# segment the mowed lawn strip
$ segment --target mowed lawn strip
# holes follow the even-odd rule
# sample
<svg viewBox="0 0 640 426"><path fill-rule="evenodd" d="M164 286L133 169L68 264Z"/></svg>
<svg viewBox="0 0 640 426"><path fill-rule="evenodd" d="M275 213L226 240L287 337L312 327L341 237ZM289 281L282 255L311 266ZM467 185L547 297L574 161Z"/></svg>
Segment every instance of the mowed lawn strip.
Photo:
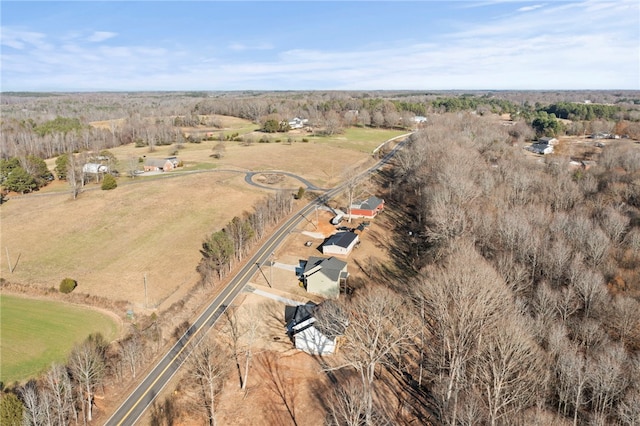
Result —
<svg viewBox="0 0 640 426"><path fill-rule="evenodd" d="M0 380L6 384L28 379L36 376L54 362L64 363L74 345L81 342L91 333L101 333L107 340L111 340L117 336L119 327L113 318L94 310L64 303L24 298L0 294Z"/></svg>

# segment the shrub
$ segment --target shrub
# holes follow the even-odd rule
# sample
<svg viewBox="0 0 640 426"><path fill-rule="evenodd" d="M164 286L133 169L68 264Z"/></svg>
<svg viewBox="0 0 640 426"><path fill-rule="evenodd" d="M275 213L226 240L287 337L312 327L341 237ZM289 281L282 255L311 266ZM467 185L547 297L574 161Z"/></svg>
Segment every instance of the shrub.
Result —
<svg viewBox="0 0 640 426"><path fill-rule="evenodd" d="M61 282L59 288L60 292L66 294L71 293L77 286L77 281L70 278L64 278Z"/></svg>
<svg viewBox="0 0 640 426"><path fill-rule="evenodd" d="M117 183L116 179L112 175L108 174L104 177L101 187L102 190L111 190L116 188L117 187Z"/></svg>
<svg viewBox="0 0 640 426"><path fill-rule="evenodd" d="M307 143L309 142L309 139L307 138L302 138L302 142Z"/></svg>
<svg viewBox="0 0 640 426"><path fill-rule="evenodd" d="M295 198L298 199L302 199L305 193L305 188L301 186L298 191Z"/></svg>

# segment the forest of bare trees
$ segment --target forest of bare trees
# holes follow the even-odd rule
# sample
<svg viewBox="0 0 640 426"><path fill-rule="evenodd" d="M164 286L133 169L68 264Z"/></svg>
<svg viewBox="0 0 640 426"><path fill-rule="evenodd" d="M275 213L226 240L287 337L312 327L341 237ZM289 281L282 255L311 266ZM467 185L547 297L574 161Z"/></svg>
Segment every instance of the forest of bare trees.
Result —
<svg viewBox="0 0 640 426"><path fill-rule="evenodd" d="M605 149L599 166L590 170L572 169L566 159L555 157L543 163L527 157L511 146L510 134L497 126L491 126L478 117L466 114L434 116L427 128L415 134L391 173L393 201L408 206L401 230L412 229L417 237L398 239L405 255L396 260L409 280L391 278L388 284L400 296L411 299L412 308L405 311L414 317L420 331L407 360L396 359L396 368L406 368L420 391L434 398L434 416L441 424L634 424L639 420L638 397L640 325L637 234L638 224L637 180L640 161L637 149L629 142Z"/></svg>

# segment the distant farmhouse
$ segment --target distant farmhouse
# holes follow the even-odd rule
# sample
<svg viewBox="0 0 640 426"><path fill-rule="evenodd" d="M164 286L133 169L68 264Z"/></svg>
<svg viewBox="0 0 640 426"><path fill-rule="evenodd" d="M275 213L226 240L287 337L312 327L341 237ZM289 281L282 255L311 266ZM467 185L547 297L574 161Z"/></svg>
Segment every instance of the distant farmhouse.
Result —
<svg viewBox="0 0 640 426"><path fill-rule="evenodd" d="M537 144L548 145L557 145L559 141L558 140L557 138L553 137L543 137L538 139Z"/></svg>
<svg viewBox="0 0 640 426"><path fill-rule="evenodd" d="M308 292L328 298L338 298L341 284L345 282L348 277L347 263L334 257L327 258L317 257L310 257L308 260L302 273L303 281L305 287Z"/></svg>
<svg viewBox="0 0 640 426"><path fill-rule="evenodd" d="M104 174L109 172L109 167L105 165L97 163L87 163L83 165L83 170L82 168L83 173L88 174Z"/></svg>
<svg viewBox="0 0 640 426"><path fill-rule="evenodd" d="M144 172L155 171L160 171L164 172L171 171L178 167L180 163L177 157L173 156L161 159L153 158L149 158L145 160L144 167Z"/></svg>
<svg viewBox="0 0 640 426"><path fill-rule="evenodd" d="M373 218L379 213L384 210L384 200L381 199L375 196L370 196L367 200L355 202L350 205L349 213L351 218Z"/></svg>
<svg viewBox="0 0 640 426"><path fill-rule="evenodd" d="M554 147L550 145L533 143L535 144L533 144L525 148L529 151L534 153L543 155L550 154L554 152Z"/></svg>
<svg viewBox="0 0 640 426"><path fill-rule="evenodd" d="M339 232L331 236L322 246L322 253L326 255L333 255L348 256L359 241L358 235L353 232L346 231L348 232Z"/></svg>
<svg viewBox="0 0 640 426"><path fill-rule="evenodd" d="M101 177L110 172L109 167L105 165L98 163L87 163L82 166L83 180L84 182L85 177L94 176L97 182L99 182Z"/></svg>
<svg viewBox="0 0 640 426"><path fill-rule="evenodd" d="M554 152L554 146L558 144L558 139L551 137L541 137L536 142L525 148L529 151L538 154L545 155L550 154Z"/></svg>
<svg viewBox="0 0 640 426"><path fill-rule="evenodd" d="M307 125L309 120L308 119L304 119L297 117L294 118L288 122L289 127L292 129L301 129Z"/></svg>

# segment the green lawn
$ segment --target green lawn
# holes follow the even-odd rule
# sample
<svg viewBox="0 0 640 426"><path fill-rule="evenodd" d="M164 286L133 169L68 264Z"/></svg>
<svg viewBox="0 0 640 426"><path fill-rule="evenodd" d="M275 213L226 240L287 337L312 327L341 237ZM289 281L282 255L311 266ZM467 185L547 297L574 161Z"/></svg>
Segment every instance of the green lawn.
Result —
<svg viewBox="0 0 640 426"><path fill-rule="evenodd" d="M369 128L351 127L345 129L343 133L329 136L303 136L311 142L319 143L365 153L370 153L381 143L389 139L408 133L408 131Z"/></svg>
<svg viewBox="0 0 640 426"><path fill-rule="evenodd" d="M91 333L100 332L108 340L115 338L118 332L118 326L113 319L97 311L68 304L50 301L37 300L5 295L0 295L0 380L7 384L34 377L44 370L54 361L64 362L74 345L82 341Z"/></svg>

